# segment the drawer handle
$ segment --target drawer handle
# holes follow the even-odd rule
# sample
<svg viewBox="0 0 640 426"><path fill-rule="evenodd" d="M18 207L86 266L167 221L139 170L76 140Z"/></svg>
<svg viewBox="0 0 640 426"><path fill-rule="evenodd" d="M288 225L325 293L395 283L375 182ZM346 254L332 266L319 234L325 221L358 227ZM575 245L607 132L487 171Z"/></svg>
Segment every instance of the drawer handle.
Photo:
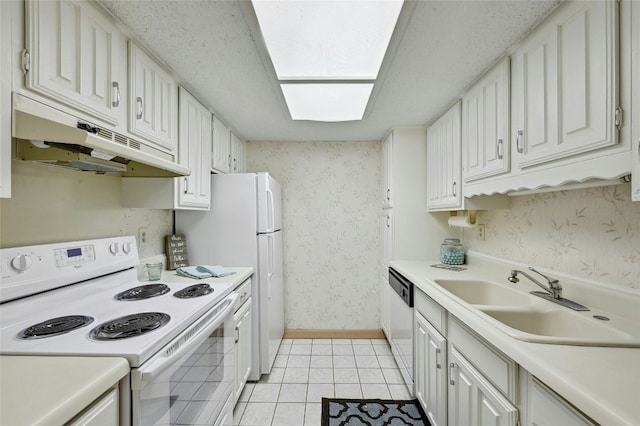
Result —
<svg viewBox="0 0 640 426"><path fill-rule="evenodd" d="M454 363L450 363L449 368L450 371L449 372L450 382L449 380L450 385L455 385L455 382L453 378L454 376L454 368L455 364Z"/></svg>

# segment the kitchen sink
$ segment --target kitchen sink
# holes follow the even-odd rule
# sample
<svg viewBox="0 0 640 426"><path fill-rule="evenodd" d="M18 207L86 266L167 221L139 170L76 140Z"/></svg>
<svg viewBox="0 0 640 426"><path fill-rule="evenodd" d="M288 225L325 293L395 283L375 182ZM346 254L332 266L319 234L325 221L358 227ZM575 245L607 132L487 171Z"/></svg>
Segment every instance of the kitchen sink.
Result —
<svg viewBox="0 0 640 426"><path fill-rule="evenodd" d="M436 280L436 283L449 292L466 302L472 305L497 305L520 306L526 306L531 304L531 299L530 295L501 284L488 281L474 280Z"/></svg>
<svg viewBox="0 0 640 426"><path fill-rule="evenodd" d="M588 311L575 311L532 295L525 291L495 282L479 280L435 280L437 284L445 290L464 302L483 316L489 322L508 335L519 340L540 343L592 346L629 347L640 347L640 322L636 319L619 317L593 308Z"/></svg>

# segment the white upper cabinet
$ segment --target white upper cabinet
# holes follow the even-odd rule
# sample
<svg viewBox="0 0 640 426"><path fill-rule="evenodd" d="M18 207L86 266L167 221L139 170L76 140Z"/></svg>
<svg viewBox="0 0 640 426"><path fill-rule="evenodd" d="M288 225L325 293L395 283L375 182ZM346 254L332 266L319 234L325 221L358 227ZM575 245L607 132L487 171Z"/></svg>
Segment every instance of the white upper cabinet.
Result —
<svg viewBox="0 0 640 426"><path fill-rule="evenodd" d="M87 1L66 0L38 1L27 0L26 5L26 51L24 55L27 87L32 90L97 118L112 125L118 125L120 109L126 107L120 99L126 94L120 92L125 77L120 69L126 62L125 52L120 49L123 36L112 19Z"/></svg>
<svg viewBox="0 0 640 426"><path fill-rule="evenodd" d="M233 132L231 132L230 137L230 141L231 145L230 149L231 153L231 173L244 173L246 168L245 161L246 142L239 137Z"/></svg>
<svg viewBox="0 0 640 426"><path fill-rule="evenodd" d="M507 172L510 168L509 129L509 107L510 83L509 78L510 66L508 58L501 62L479 80L462 98L462 154L464 183Z"/></svg>
<svg viewBox="0 0 640 426"><path fill-rule="evenodd" d="M393 139L393 134L391 132L383 142L382 149L382 175L381 180L382 184L381 189L382 208L389 208L393 207L392 181Z"/></svg>
<svg viewBox="0 0 640 426"><path fill-rule="evenodd" d="M177 187L177 192L176 208L187 208L208 210L210 206L210 168L212 128L212 114L184 88L180 87L179 94L179 138L178 159L180 164L189 167L191 171L191 175L175 179Z"/></svg>
<svg viewBox="0 0 640 426"><path fill-rule="evenodd" d="M211 170L222 173L231 173L231 133L229 128L219 119L214 114L213 121L213 140L211 162Z"/></svg>
<svg viewBox="0 0 640 426"><path fill-rule="evenodd" d="M458 102L427 129L427 208L432 211L455 209L462 207L461 160L460 150L461 146L461 127L460 102Z"/></svg>
<svg viewBox="0 0 640 426"><path fill-rule="evenodd" d="M159 148L170 153L176 152L178 135L178 86L173 77L143 51L133 42L129 40L129 82L130 86L129 107L129 131L152 142Z"/></svg>
<svg viewBox="0 0 640 426"><path fill-rule="evenodd" d="M618 44L617 1L595 1L591 2L577 2L562 9L541 25L519 45L512 58L512 142L514 166L522 169L607 147L617 143L616 112L618 105Z"/></svg>
<svg viewBox="0 0 640 426"><path fill-rule="evenodd" d="M640 78L637 77L640 75L640 3L636 2L629 2L628 4L631 9L631 59L631 76L636 76L631 78L632 99L631 114L632 112L631 125L631 139L633 147L632 152L632 201L640 201Z"/></svg>
<svg viewBox="0 0 640 426"><path fill-rule="evenodd" d="M9 4L6 2L0 2L0 198L6 198L11 197L11 147L12 143L11 132L11 51L10 47L11 35L11 24L9 12L4 8Z"/></svg>

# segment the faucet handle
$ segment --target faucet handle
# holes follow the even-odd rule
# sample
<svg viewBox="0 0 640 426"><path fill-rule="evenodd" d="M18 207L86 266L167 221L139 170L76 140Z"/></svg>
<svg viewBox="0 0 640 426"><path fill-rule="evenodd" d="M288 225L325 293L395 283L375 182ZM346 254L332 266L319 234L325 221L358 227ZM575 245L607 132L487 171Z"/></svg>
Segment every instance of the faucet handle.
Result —
<svg viewBox="0 0 640 426"><path fill-rule="evenodd" d="M511 270L510 276L506 279L512 283L516 283L519 282L519 278L517 278L517 275L518 271L516 270Z"/></svg>

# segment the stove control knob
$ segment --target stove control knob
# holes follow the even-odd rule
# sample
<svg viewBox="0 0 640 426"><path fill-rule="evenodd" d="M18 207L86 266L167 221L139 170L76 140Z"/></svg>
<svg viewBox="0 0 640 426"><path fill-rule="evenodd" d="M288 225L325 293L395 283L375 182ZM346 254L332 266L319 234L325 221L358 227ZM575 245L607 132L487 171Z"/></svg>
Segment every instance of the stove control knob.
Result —
<svg viewBox="0 0 640 426"><path fill-rule="evenodd" d="M11 266L16 270L20 272L24 272L32 266L32 260L30 256L25 254L21 254L14 257L11 261Z"/></svg>
<svg viewBox="0 0 640 426"><path fill-rule="evenodd" d="M120 250L120 246L118 242L110 244L109 249L109 250L113 255L117 255L119 252Z"/></svg>
<svg viewBox="0 0 640 426"><path fill-rule="evenodd" d="M131 244L130 242L126 242L122 244L122 250L125 254L129 254L130 253L132 249Z"/></svg>

